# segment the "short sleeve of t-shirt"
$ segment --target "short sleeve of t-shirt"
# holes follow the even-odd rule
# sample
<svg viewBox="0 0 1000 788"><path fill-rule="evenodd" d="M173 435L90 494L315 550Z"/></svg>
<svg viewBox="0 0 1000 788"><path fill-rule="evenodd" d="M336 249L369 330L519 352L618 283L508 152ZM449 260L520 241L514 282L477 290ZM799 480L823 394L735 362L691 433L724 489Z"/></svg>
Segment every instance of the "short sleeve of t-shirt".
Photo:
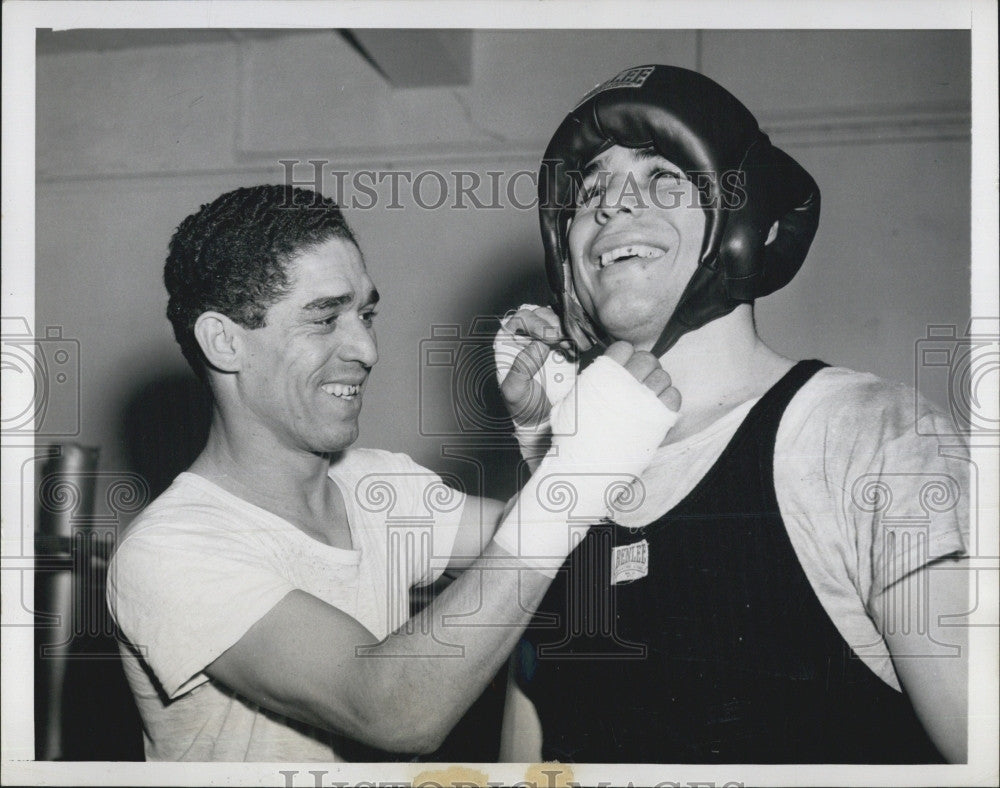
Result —
<svg viewBox="0 0 1000 788"><path fill-rule="evenodd" d="M203 517L189 523L158 521L154 515L121 542L109 567L108 592L112 613L121 631L152 668L168 698L179 696L207 680L201 671L237 641L294 587L255 544L253 532L239 532L229 517Z"/></svg>
<svg viewBox="0 0 1000 788"><path fill-rule="evenodd" d="M796 552L821 600L848 643L890 684L899 688L886 649L872 619L883 592L906 575L944 556L965 554L969 540L969 459L948 418L909 387L845 369L831 368L818 372L789 404L779 428L774 469L781 513Z"/></svg>
<svg viewBox="0 0 1000 788"><path fill-rule="evenodd" d="M331 468L330 475L339 482L357 515L356 524L367 531L381 550L410 551L413 558L398 563L407 567L404 577L399 578L408 587L426 585L439 578L450 560L460 525L467 497L458 478L446 478L418 464L406 454L357 447Z"/></svg>

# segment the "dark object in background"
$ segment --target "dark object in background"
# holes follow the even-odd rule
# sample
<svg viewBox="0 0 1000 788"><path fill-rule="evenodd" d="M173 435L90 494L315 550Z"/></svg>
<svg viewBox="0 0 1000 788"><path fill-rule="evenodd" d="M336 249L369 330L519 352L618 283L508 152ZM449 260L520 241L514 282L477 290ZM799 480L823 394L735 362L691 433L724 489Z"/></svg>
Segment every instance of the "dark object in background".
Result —
<svg viewBox="0 0 1000 788"><path fill-rule="evenodd" d="M49 459L40 467L36 482L34 645L35 755L37 760L103 761L142 760L141 724L123 673L111 619L104 603L107 561L115 541L117 516L98 516L95 506L99 480L111 503L119 500L124 489L125 503L143 503L132 496L146 485L135 486L135 478L103 476L97 471L99 449L69 443L49 447Z"/></svg>

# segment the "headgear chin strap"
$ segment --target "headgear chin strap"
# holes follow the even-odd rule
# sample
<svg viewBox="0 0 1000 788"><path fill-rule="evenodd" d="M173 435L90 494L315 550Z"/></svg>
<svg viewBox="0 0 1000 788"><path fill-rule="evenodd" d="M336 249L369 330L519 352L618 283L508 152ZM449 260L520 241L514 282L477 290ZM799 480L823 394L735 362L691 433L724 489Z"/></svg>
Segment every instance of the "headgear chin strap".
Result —
<svg viewBox="0 0 1000 788"><path fill-rule="evenodd" d="M568 334L585 350L597 342L607 343L610 339L592 315L588 315L575 294L567 237L583 169L595 157L611 146L650 148L679 167L696 184L706 217L706 227L698 266L652 351L662 356L682 335L788 284L804 261L818 224L820 204L819 188L809 174L789 156L772 145L749 110L725 89L701 74L673 66L650 65L627 69L590 92L562 122L548 145L539 174L540 217L548 280ZM769 229L778 221L777 237L765 245Z"/></svg>

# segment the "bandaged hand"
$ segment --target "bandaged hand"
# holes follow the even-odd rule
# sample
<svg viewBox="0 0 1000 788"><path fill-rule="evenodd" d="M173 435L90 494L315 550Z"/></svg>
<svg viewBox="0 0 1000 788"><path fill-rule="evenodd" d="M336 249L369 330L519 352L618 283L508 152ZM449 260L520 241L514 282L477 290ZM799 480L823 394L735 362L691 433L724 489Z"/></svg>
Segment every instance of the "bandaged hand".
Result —
<svg viewBox="0 0 1000 788"><path fill-rule="evenodd" d="M504 317L493 344L495 361L500 389L513 422L515 434L523 457L533 464L544 455L550 446L551 433L549 417L551 406L572 392L577 376L577 367L571 342L565 337L558 318L550 308L527 304Z"/></svg>
<svg viewBox="0 0 1000 788"><path fill-rule="evenodd" d="M678 417L680 394L671 384L670 378L650 352L634 352L630 344L618 341L577 378L573 397L565 397L552 407L552 446L521 492L493 539L499 546L525 564L553 576L591 525L612 515L619 498L642 494L633 487Z"/></svg>

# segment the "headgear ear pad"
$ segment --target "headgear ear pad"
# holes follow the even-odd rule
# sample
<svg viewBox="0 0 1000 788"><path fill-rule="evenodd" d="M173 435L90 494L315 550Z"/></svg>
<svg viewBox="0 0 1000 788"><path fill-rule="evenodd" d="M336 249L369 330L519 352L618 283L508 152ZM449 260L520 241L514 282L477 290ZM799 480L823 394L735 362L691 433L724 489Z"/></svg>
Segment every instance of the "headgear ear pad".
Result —
<svg viewBox="0 0 1000 788"><path fill-rule="evenodd" d="M592 159L611 146L650 148L682 169L695 184L707 219L698 266L652 351L661 356L681 335L787 284L803 263L819 222L820 192L812 177L789 156L773 146L747 108L726 90L702 74L676 67L651 65L628 69L591 91L565 118L550 141L541 166L538 185L541 228L549 283L567 331L583 349L610 340L593 316L586 313L575 293L567 239L582 171ZM777 220L777 236L766 245L768 231Z"/></svg>

